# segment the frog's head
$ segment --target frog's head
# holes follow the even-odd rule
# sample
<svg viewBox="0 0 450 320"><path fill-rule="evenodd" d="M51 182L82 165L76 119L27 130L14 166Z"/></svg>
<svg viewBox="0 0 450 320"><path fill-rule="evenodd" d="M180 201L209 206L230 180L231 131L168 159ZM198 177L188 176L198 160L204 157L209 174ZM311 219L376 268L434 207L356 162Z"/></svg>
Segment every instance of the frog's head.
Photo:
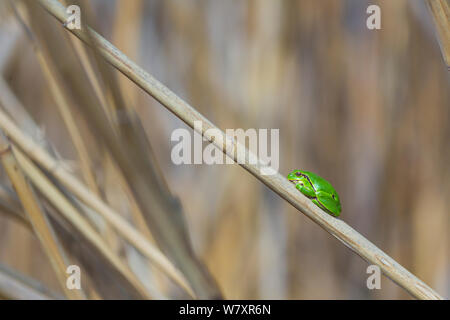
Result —
<svg viewBox="0 0 450 320"><path fill-rule="evenodd" d="M332 190L328 191L319 191L315 194L317 194L317 199L318 201L326 212L336 217L340 216L341 210L341 205L339 197L337 193L333 188Z"/></svg>
<svg viewBox="0 0 450 320"><path fill-rule="evenodd" d="M301 179L302 175L301 170L295 170L290 173L289 174L287 177L288 180L294 183L299 180Z"/></svg>

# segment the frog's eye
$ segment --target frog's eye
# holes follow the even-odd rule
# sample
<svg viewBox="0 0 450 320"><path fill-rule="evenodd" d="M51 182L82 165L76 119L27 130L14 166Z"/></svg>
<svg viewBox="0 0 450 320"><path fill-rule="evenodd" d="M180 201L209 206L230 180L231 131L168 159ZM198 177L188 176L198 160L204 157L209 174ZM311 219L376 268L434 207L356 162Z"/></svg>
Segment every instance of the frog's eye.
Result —
<svg viewBox="0 0 450 320"><path fill-rule="evenodd" d="M332 197L335 201L335 196L336 195L332 194Z"/></svg>
<svg viewBox="0 0 450 320"><path fill-rule="evenodd" d="M296 172L296 176L301 176L301 173L300 172Z"/></svg>

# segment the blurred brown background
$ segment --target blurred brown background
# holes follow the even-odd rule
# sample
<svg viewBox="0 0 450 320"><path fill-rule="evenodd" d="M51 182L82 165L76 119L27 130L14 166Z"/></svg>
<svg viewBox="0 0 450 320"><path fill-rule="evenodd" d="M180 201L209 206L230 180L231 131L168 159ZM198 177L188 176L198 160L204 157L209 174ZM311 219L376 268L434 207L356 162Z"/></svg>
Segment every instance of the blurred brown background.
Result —
<svg viewBox="0 0 450 320"><path fill-rule="evenodd" d="M314 171L331 182L339 193L343 207L341 218L442 295L450 297L449 225L450 165L450 107L449 74L442 60L429 11L422 0L369 1L349 0L284 0L225 1L217 0L91 0L98 31L145 69L193 106L220 128L280 128L280 172L286 174L295 168ZM180 198L195 249L219 284L227 299L392 299L409 298L408 294L383 276L380 290L367 290L366 263L238 166L174 165L169 158L173 144L169 138L174 129L187 126L120 74L125 100L138 111L170 189ZM36 62L32 48L15 18L3 2L0 24L0 68L6 81L64 159L72 160L77 174L77 158ZM34 237L19 224L0 214L0 262L40 281L58 291L52 270ZM121 194L114 189L114 180L106 176L99 160L95 170L111 205L118 210L122 209ZM371 3L381 6L381 30L366 29L366 9Z"/></svg>

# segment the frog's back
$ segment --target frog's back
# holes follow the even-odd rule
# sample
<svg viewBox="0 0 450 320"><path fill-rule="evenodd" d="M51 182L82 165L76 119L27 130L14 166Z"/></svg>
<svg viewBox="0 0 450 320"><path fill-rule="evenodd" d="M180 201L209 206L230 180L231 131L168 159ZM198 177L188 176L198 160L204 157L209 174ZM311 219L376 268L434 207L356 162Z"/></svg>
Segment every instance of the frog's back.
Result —
<svg viewBox="0 0 450 320"><path fill-rule="evenodd" d="M300 171L303 173L307 175L311 181L311 182L316 190L317 191L325 191L334 190L333 186L326 180L323 178L312 172L306 171Z"/></svg>

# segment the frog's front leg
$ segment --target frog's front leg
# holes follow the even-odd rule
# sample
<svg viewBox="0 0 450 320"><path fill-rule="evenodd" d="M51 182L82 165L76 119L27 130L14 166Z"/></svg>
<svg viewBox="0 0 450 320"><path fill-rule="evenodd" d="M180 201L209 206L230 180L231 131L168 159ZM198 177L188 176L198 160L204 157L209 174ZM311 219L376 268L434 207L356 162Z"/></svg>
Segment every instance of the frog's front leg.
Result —
<svg viewBox="0 0 450 320"><path fill-rule="evenodd" d="M315 190L311 187L313 186L303 185L305 184L301 181L298 181L297 185L296 183L296 188L306 196L311 199L315 198L316 196Z"/></svg>

